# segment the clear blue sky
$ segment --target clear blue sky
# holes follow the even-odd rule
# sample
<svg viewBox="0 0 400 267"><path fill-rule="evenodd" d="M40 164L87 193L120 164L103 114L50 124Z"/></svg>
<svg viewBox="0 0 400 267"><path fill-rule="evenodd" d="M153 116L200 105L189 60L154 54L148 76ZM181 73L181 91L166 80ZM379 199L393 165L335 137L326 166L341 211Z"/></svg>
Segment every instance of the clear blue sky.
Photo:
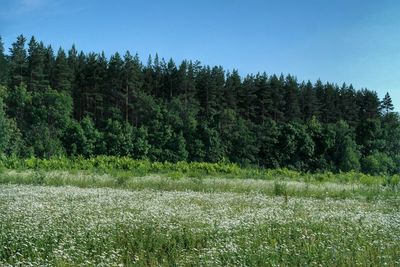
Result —
<svg viewBox="0 0 400 267"><path fill-rule="evenodd" d="M237 68L241 74L265 71L269 74L291 73L301 80L320 80L338 83L352 83L357 89L364 88L376 90L381 97L388 91L391 95L397 111L400 109L400 1L394 0L337 0L333 1L323 0L262 1L212 0L193 1L185 0L146 1L124 0L105 1L95 0L0 0L0 33L7 49L20 33L28 37L32 35L55 48L62 47L69 48L74 42L79 50L100 52L104 50L108 56L115 51L124 52L128 50L138 53L145 62L148 55L157 53L167 59L171 57L177 61L184 59L200 60L203 64L221 65L228 69Z"/></svg>

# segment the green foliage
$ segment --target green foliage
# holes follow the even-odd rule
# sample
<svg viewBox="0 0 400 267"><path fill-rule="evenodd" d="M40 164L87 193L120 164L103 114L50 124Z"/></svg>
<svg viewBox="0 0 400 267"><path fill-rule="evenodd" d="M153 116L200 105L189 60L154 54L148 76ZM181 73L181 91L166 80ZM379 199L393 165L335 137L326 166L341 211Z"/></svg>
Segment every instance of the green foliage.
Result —
<svg viewBox="0 0 400 267"><path fill-rule="evenodd" d="M279 157L281 166L286 166L302 170L308 169L308 165L314 153L314 149L315 145L314 142L306 131L306 129L303 125L296 123L290 123L281 126L278 148L280 152L280 156Z"/></svg>
<svg viewBox="0 0 400 267"><path fill-rule="evenodd" d="M8 81L8 80L9 72L8 74L9 68L9 63L4 52L4 44L3 44L1 36L0 37L0 85L6 85Z"/></svg>
<svg viewBox="0 0 400 267"><path fill-rule="evenodd" d="M365 157L362 161L362 168L363 172L375 175L382 174L392 173L395 169L395 164L393 160L387 154L383 153L376 153Z"/></svg>
<svg viewBox="0 0 400 267"><path fill-rule="evenodd" d="M333 146L331 149L332 160L338 168L339 170L347 172L348 171L358 171L360 168L360 161L359 163L360 156L359 152L357 148L357 145L352 137L352 132L347 123L343 121L340 121L334 125L333 124L335 135L335 141Z"/></svg>
<svg viewBox="0 0 400 267"><path fill-rule="evenodd" d="M21 134L14 120L8 118L4 111L4 104L2 99L0 96L0 154L19 156L22 148L22 141Z"/></svg>
<svg viewBox="0 0 400 267"><path fill-rule="evenodd" d="M133 137L133 129L131 125L126 123L120 123L120 121L108 119L103 136L104 141L107 145L106 149L108 154L115 156L130 156L133 149L133 145L132 141Z"/></svg>
<svg viewBox="0 0 400 267"><path fill-rule="evenodd" d="M372 202L349 199L344 201L314 198L287 198L258 194L255 198L253 194L210 191L196 192L190 191L180 192L169 188L191 183L193 187L197 185L218 188L221 184L208 181L203 184L189 180L157 178L136 180L138 189L145 183L156 190L117 190L110 188L90 188L17 185L2 185L0 189L1 199L0 212L2 229L0 236L0 265L11 266L25 265L80 266L192 266L306 266L310 265L325 266L351 266L357 264L363 266L397 266L400 247L398 240L399 225L398 204L390 199L382 199ZM39 184L52 181L52 174L36 172L35 176ZM129 186L131 181L122 175L111 178L122 186ZM240 180L230 181L231 188L245 187ZM79 179L89 179L94 177L79 173L80 178L74 180L79 187ZM255 183L263 189L269 182ZM70 176L63 174L62 181L69 181ZM314 186L310 185L309 192L313 191ZM165 190L159 192L158 187Z"/></svg>
<svg viewBox="0 0 400 267"><path fill-rule="evenodd" d="M203 178L210 177L229 178L252 179L283 181L332 182L339 183L356 183L380 185L392 184L399 180L396 175L393 176L381 173L373 174L363 174L355 171L335 173L330 172L318 173L304 173L293 170L285 169L264 169L253 167L241 167L235 163L223 162L216 163L194 162L179 161L175 163L169 162L151 162L147 160L136 160L128 157L99 156L91 158L85 158L80 156L67 158L68 157L54 157L47 159L32 157L25 159L20 159L16 157L9 157L3 156L0 160L0 166L9 169L30 170L58 170L75 171L73 170L96 172L117 173L121 171L128 171L131 175L140 176L155 174L165 174L174 176L195 177L199 177Z"/></svg>
<svg viewBox="0 0 400 267"><path fill-rule="evenodd" d="M125 156L143 160L177 162L181 161L212 162L230 161L245 166L258 166L270 168L288 168L303 171L329 171L334 172L360 170L360 159L373 160L368 156L384 153L394 162L394 167L383 167L391 174L398 172L399 166L397 158L400 152L400 118L393 110L393 105L388 93L381 102L375 92L365 89L357 91L352 85L315 82L301 82L291 75L269 76L265 73L241 77L237 71L228 72L219 66L204 66L197 62L185 60L178 65L171 59L167 61L157 55L144 67L137 54L133 56L128 50L123 56L116 52L108 59L104 53L84 53L73 46L68 52L60 48L55 56L53 49L32 37L26 46L26 38L21 34L11 46L6 56L0 39L0 96L4 101L3 139L0 146L3 153L20 157L50 157L63 155L90 158L100 155Z"/></svg>
<svg viewBox="0 0 400 267"><path fill-rule="evenodd" d="M87 116L85 116L82 120L80 124L83 131L84 136L83 140L85 141L82 148L82 155L86 157L91 157L97 154L101 154L105 152L105 145L103 141L101 133L97 130L91 118Z"/></svg>
<svg viewBox="0 0 400 267"><path fill-rule="evenodd" d="M31 123L24 132L26 138L32 145L35 155L42 157L49 157L63 155L65 149L62 144L61 139L71 120L70 116L72 112L72 99L67 93L54 90L48 87L43 92L34 92L32 98L32 108L30 116ZM68 148L72 151L74 149Z"/></svg>
<svg viewBox="0 0 400 267"><path fill-rule="evenodd" d="M275 181L274 184L274 195L279 196L287 196L287 186L285 182Z"/></svg>

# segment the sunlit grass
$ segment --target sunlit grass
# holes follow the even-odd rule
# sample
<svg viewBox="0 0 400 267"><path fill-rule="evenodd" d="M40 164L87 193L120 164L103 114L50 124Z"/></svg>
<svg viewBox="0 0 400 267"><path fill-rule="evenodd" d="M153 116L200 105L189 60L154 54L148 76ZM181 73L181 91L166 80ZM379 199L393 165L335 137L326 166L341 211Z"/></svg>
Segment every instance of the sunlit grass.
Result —
<svg viewBox="0 0 400 267"><path fill-rule="evenodd" d="M255 193L249 194L225 192L206 193L189 191L125 190L106 188L81 188L66 186L58 187L22 185L0 185L0 265L53 265L72 266L80 264L87 265L136 265L140 266L169 265L185 266L190 265L240 265L255 266L286 265L339 266L344 265L395 266L400 264L400 217L399 208L384 200L369 202L351 199L342 200L293 197L287 199L283 196L276 197Z"/></svg>
<svg viewBox="0 0 400 267"><path fill-rule="evenodd" d="M400 203L399 185L391 186L373 185L366 185L358 181L350 183L307 181L297 181L290 178L281 178L272 180L227 178L219 176L189 177L183 174L178 177L175 175L171 177L169 174L151 174L144 176L135 176L129 171L115 171L108 173L96 173L89 171L59 171L25 170L20 171L10 170L3 172L0 176L0 183L5 184L9 183L14 184L28 184L58 186L70 185L84 188L103 187L119 188L133 190L150 189L166 191L184 191L188 190L200 192L225 192L248 193L256 193L274 196L297 197L301 196L319 198L336 198L341 199L350 198L365 199L371 201L378 199L397 199Z"/></svg>

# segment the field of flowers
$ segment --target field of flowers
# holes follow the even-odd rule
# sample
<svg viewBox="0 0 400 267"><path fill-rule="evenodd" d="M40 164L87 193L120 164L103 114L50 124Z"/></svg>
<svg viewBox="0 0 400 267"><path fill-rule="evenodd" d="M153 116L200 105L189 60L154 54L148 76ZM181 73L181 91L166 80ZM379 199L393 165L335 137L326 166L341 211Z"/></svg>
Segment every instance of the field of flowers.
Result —
<svg viewBox="0 0 400 267"><path fill-rule="evenodd" d="M373 199L346 195L340 198L331 198L329 192L344 191L355 192L365 189L364 185L284 183L257 180L207 179L195 190L195 179L170 179L163 186L157 187L166 177L143 177L127 180L117 177L114 182L123 179L121 188L102 187L88 188L88 179L95 185L94 180L110 181L110 176L105 175L92 178L86 173L9 173L8 179L2 180L0 186L0 266L26 266L30 265L73 266L79 265L96 266L247 266L400 266L400 203L395 194L384 196L384 190L376 192L377 196ZM325 191L329 193L323 197L307 193ZM43 182L39 185L29 185L35 178ZM290 194L297 188L302 194ZM83 181L81 187L72 181ZM138 180L136 186L128 185ZM17 181L26 184L10 184ZM174 185L180 190L172 190ZM265 188L259 192L256 188ZM73 180L71 176L80 177ZM16 181L12 177L20 177Z"/></svg>

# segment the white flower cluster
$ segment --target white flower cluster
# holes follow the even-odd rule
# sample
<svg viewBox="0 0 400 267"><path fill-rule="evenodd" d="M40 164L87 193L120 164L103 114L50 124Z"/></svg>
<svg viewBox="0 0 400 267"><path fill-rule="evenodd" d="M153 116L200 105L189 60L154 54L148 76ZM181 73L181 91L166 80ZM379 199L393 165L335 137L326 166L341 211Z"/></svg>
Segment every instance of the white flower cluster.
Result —
<svg viewBox="0 0 400 267"><path fill-rule="evenodd" d="M344 200L273 197L257 194L184 192L147 190L131 191L105 188L85 189L70 186L56 187L17 185L0 185L0 265L11 266L47 265L118 266L137 264L142 265L219 265L223 266L242 265L383 265L400 265L400 215L399 206L386 201L366 202L348 199Z"/></svg>

